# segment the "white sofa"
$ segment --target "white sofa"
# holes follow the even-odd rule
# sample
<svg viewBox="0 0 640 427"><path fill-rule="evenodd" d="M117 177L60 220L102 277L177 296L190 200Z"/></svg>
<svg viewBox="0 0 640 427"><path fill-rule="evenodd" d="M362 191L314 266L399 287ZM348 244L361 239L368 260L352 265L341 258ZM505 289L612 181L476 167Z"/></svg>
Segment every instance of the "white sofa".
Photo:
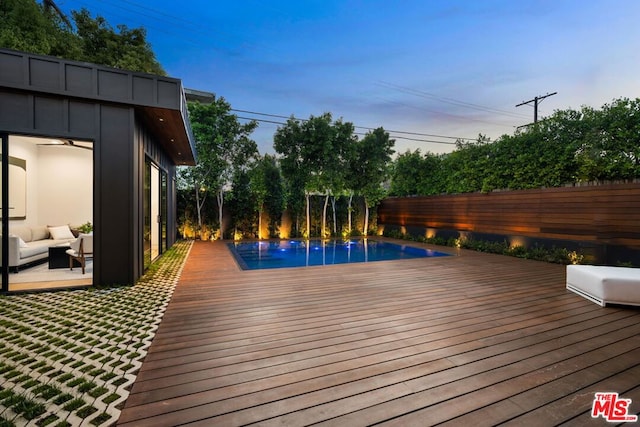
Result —
<svg viewBox="0 0 640 427"><path fill-rule="evenodd" d="M49 247L58 245L67 244L75 239L68 226L53 227L41 226L22 226L10 227L9 244L9 268L13 269L17 272L20 266L30 263L48 258Z"/></svg>
<svg viewBox="0 0 640 427"><path fill-rule="evenodd" d="M566 271L566 288L571 291L604 307L609 304L640 305L640 268L613 267L607 266L579 265L568 265Z"/></svg>

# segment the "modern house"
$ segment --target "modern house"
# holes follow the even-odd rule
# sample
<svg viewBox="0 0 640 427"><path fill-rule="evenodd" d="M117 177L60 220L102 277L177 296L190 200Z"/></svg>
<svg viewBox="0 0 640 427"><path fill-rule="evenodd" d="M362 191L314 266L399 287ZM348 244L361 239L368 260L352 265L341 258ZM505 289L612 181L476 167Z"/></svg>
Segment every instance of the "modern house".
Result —
<svg viewBox="0 0 640 427"><path fill-rule="evenodd" d="M142 275L149 264L176 241L176 165L195 165L195 147L189 124L184 90L179 79L114 69L96 65L0 48L0 134L2 159L1 190L2 240L1 244L2 292L18 289L17 283L53 282L68 279L71 286L81 279L87 284L131 284ZM86 274L68 267L64 252L72 237L65 232L87 223L93 224L93 262ZM74 278L57 278L54 273L75 273ZM30 279L30 272L37 270L46 278Z"/></svg>

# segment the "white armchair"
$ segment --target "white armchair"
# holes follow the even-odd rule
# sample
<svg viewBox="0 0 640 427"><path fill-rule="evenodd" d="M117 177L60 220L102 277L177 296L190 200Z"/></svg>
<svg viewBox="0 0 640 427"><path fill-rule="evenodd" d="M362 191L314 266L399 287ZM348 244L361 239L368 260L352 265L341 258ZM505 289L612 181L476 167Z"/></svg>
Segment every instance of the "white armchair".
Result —
<svg viewBox="0 0 640 427"><path fill-rule="evenodd" d="M93 254L93 234L80 234L77 239L70 243L70 249L65 252L69 255L69 261L70 269L73 270L73 259L77 260L81 265L82 270L82 274L85 274L86 260L88 258L92 258Z"/></svg>

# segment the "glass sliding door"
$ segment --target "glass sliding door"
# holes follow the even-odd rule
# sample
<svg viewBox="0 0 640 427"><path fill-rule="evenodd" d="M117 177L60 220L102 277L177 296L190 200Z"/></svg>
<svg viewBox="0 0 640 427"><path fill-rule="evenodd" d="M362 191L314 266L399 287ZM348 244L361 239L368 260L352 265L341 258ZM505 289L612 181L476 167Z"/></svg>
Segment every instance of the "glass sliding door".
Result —
<svg viewBox="0 0 640 427"><path fill-rule="evenodd" d="M9 276L8 261L9 257L8 250L9 221L8 190L8 134L4 133L0 134L1 166L0 175L1 181L0 188L1 200L0 198L1 206L0 210L1 220L1 225L0 229L2 237L0 244L0 254L1 274L1 284L0 288L2 292L7 292L9 284Z"/></svg>
<svg viewBox="0 0 640 427"><path fill-rule="evenodd" d="M163 249L163 235L167 233L163 229L162 211L167 208L160 208L165 204L164 197L160 198L162 193L161 173L157 166L147 159L145 166L144 195L144 266L145 271L149 266L160 254Z"/></svg>
<svg viewBox="0 0 640 427"><path fill-rule="evenodd" d="M167 236L168 200L168 177L166 172L162 170L161 175L161 193L160 212L161 210L160 219L161 235L160 250L163 254L167 249L168 236Z"/></svg>
<svg viewBox="0 0 640 427"><path fill-rule="evenodd" d="M153 260L159 256L160 252L160 192L159 183L160 183L159 176L160 178L159 170L153 163L151 166L151 228L151 259Z"/></svg>
<svg viewBox="0 0 640 427"><path fill-rule="evenodd" d="M144 247L144 269L146 270L150 265L152 260L151 253L151 163L148 159L145 163L144 180L144 197L143 201L144 205L143 209L144 215L143 245Z"/></svg>

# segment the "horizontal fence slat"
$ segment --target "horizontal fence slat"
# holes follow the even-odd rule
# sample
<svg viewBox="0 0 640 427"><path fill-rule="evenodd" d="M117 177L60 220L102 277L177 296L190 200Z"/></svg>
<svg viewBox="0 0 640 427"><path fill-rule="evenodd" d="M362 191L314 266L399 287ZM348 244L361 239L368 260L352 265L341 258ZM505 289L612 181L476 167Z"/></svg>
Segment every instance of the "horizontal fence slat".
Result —
<svg viewBox="0 0 640 427"><path fill-rule="evenodd" d="M620 245L632 248L640 248L640 183L628 183L610 184L482 193L394 198L385 198L378 209L378 224L385 226L428 228L501 235L514 235L535 238L568 240L593 243L601 245Z"/></svg>

